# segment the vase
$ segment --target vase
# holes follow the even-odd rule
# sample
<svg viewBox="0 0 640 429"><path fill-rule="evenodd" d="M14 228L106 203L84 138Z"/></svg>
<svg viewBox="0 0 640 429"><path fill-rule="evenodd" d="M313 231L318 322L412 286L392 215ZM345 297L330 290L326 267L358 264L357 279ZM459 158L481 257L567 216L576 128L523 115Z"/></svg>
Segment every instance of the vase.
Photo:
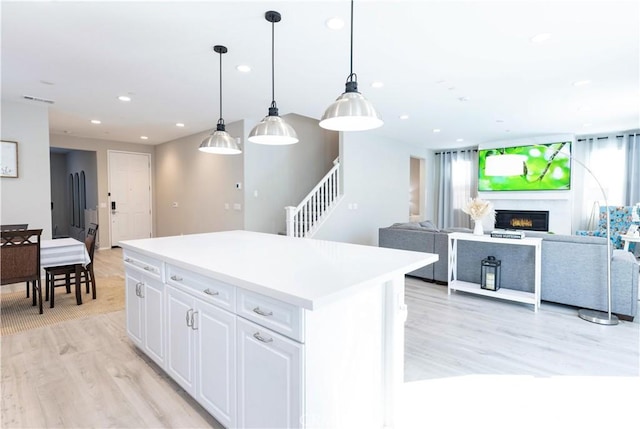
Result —
<svg viewBox="0 0 640 429"><path fill-rule="evenodd" d="M475 235L482 235L484 234L482 220L479 219L474 221L475 223L473 233Z"/></svg>

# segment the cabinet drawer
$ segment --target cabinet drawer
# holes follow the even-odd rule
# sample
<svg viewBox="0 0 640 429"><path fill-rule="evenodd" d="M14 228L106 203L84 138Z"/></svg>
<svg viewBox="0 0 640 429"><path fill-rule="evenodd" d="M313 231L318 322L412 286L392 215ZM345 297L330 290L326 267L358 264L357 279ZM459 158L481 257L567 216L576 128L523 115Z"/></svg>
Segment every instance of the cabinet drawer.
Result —
<svg viewBox="0 0 640 429"><path fill-rule="evenodd" d="M229 284L180 268L167 263L166 274L166 282L172 285L189 289L190 293L206 302L212 303L233 313L235 309L235 287Z"/></svg>
<svg viewBox="0 0 640 429"><path fill-rule="evenodd" d="M161 261L136 252L133 252L128 250L124 250L124 264L125 268L135 268L142 271L163 282L163 262Z"/></svg>
<svg viewBox="0 0 640 429"><path fill-rule="evenodd" d="M304 342L304 324L303 309L293 305L249 291L238 289L237 294L238 303L236 312L238 315L300 342Z"/></svg>

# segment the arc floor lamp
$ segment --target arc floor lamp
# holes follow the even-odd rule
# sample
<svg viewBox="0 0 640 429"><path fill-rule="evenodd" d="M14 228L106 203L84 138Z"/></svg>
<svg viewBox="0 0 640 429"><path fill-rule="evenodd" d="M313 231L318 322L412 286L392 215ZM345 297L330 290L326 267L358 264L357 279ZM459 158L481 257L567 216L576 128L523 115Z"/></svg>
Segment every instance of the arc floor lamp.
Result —
<svg viewBox="0 0 640 429"><path fill-rule="evenodd" d="M607 245L606 260L607 312L585 309L579 309L578 316L582 319L591 322L603 325L614 325L618 324L618 317L611 313L611 250L610 227L610 215L606 193L601 183L589 167L568 153L562 152L562 154L575 162L584 168L596 182L603 196L606 210L606 241ZM517 176L524 175L526 170L526 157L522 155L502 153L486 157L485 175L490 176ZM542 145L533 145L534 148L545 150L554 150Z"/></svg>

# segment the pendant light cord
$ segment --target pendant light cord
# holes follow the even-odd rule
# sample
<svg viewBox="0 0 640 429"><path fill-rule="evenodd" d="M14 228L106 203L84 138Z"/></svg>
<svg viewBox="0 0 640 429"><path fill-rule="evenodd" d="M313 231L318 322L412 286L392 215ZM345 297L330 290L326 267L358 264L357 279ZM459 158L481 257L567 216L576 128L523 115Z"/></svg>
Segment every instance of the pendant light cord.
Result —
<svg viewBox="0 0 640 429"><path fill-rule="evenodd" d="M353 20L354 10L354 0L351 0L351 6L350 29L350 73L347 79L347 83L350 82L357 82L357 75L353 71L353 26L354 18Z"/></svg>
<svg viewBox="0 0 640 429"><path fill-rule="evenodd" d="M220 72L219 91L220 96L219 109L220 113L219 124L220 122L224 123L222 111L222 52L219 53L220 59L220 65L219 63Z"/></svg>
<svg viewBox="0 0 640 429"><path fill-rule="evenodd" d="M274 45L275 29L275 22L272 21L272 75L272 100L271 107L274 108L276 107L275 96L275 79L274 74L275 76L274 55L274 49L275 43Z"/></svg>

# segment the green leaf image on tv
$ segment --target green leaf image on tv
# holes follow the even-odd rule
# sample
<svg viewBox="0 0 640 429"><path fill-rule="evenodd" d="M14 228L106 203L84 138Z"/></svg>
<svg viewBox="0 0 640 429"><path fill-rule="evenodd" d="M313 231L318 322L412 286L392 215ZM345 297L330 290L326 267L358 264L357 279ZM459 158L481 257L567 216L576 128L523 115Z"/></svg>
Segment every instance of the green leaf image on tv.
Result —
<svg viewBox="0 0 640 429"><path fill-rule="evenodd" d="M571 142L561 142L488 149L479 149L478 154L479 158L478 175L478 191L546 191L569 190L571 181ZM487 175L485 171L487 157L505 155L520 155L523 159L522 173L514 176L495 176Z"/></svg>

